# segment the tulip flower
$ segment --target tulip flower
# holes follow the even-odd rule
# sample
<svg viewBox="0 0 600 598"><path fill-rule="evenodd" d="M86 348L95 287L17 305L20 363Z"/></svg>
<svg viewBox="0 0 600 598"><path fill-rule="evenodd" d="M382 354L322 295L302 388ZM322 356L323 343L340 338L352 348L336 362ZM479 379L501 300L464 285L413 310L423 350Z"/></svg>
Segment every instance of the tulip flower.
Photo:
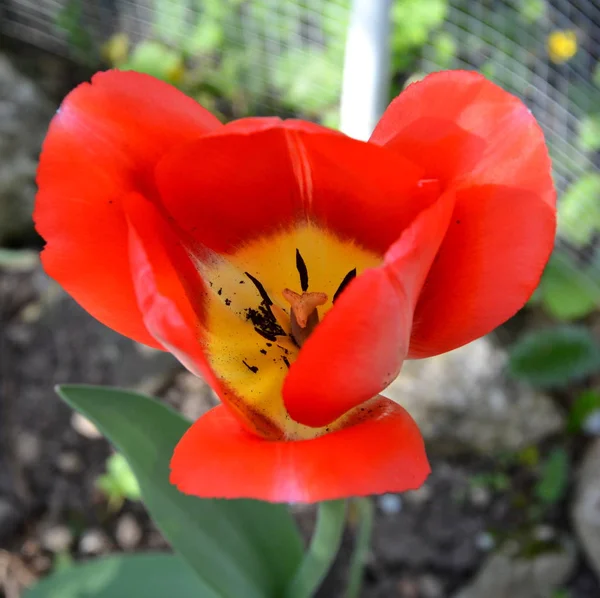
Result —
<svg viewBox="0 0 600 598"><path fill-rule="evenodd" d="M65 100L51 124L41 156L35 217L38 230L47 243L41 257L46 271L91 314L111 328L143 344L172 352L190 371L205 378L222 402L193 424L173 452L171 480L181 491L202 497L248 497L277 502L306 502L419 488L430 472L423 441L415 422L400 405L379 395L399 375L404 359L426 358L457 348L491 331L522 307L536 287L553 246L555 231L555 193L543 133L524 104L475 72L436 73L409 87L389 105L368 143L305 121L249 117L224 125L192 99L168 85L140 73L108 71L75 89Z"/></svg>

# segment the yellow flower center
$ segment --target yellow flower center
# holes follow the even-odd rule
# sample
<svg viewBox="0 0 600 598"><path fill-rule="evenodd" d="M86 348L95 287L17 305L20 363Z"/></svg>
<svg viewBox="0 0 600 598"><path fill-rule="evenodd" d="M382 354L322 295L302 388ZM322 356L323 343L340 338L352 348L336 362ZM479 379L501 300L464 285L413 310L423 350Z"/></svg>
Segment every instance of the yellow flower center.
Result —
<svg viewBox="0 0 600 598"><path fill-rule="evenodd" d="M326 428L313 428L299 424L291 419L284 406L281 390L288 370L297 357L303 343L331 307L345 286L358 274L381 263L382 257L359 246L351 240L342 240L330 232L309 223L268 237L256 239L227 256L214 258L210 263L197 264L209 287L206 312L205 348L212 368L227 388L225 400L261 435L271 438L299 439L315 437L338 427L344 423L346 416Z"/></svg>

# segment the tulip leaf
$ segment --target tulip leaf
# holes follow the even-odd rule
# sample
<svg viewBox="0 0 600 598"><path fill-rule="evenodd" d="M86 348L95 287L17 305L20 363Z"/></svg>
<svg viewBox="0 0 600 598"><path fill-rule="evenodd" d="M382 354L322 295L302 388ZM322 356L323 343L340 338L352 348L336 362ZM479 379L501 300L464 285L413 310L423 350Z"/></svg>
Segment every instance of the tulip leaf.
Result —
<svg viewBox="0 0 600 598"><path fill-rule="evenodd" d="M535 488L535 493L538 499L543 503L547 505L552 505L557 503L564 498L568 486L569 476L569 456L563 447L556 447L550 454L546 460L541 470L539 478Z"/></svg>
<svg viewBox="0 0 600 598"><path fill-rule="evenodd" d="M564 325L530 333L517 342L510 352L509 371L513 377L524 380L535 386L547 388L558 388L563 387L574 380L580 379L600 370L600 348L592 334L583 327Z"/></svg>
<svg viewBox="0 0 600 598"><path fill-rule="evenodd" d="M278 595L296 570L302 555L302 543L293 519L284 506L247 500L201 499L184 495L169 483L169 463L174 447L191 424L173 410L153 399L133 392L89 386L64 385L58 387L58 393L68 404L93 422L126 458L139 483L143 501L154 521L175 550L196 572L206 592L197 595L240 596L247 598L265 598Z"/></svg>
<svg viewBox="0 0 600 598"><path fill-rule="evenodd" d="M163 598L168 595L178 598L220 598L221 594L204 591L201 583L191 568L182 560L172 554L156 554L122 555L96 559L83 564L71 565L43 580L25 594L25 598L132 598L137 596L147 598Z"/></svg>
<svg viewBox="0 0 600 598"><path fill-rule="evenodd" d="M600 285L589 276L582 272L573 264L564 257L557 257L553 256L546 268L539 288L542 305L547 312L557 319L564 321L575 320L586 316L597 309L600 305Z"/></svg>

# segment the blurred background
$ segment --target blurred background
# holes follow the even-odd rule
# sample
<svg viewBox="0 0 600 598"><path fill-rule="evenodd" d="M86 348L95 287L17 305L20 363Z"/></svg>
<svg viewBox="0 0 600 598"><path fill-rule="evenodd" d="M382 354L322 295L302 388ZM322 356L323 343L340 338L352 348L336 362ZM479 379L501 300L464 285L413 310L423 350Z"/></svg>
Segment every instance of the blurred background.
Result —
<svg viewBox="0 0 600 598"><path fill-rule="evenodd" d="M166 356L123 339L94 321L41 272L37 255L41 244L31 224L36 163L47 126L62 97L96 70L113 67L143 71L176 85L226 121L248 115L276 114L314 120L364 139L382 108L408 83L429 72L449 68L476 69L524 100L543 126L553 160L555 181L559 192L559 239L539 288L527 307L494 335L438 358L408 363L389 393L412 413L424 432L434 472L420 491L380 497L364 598L600 598L600 54L600 6L597 0L49 0L0 0L0 597L17 598L36 580L79 559L115 552L168 548L140 505L137 485L122 457L113 453L94 427L59 402L51 388L59 382L79 382L125 386L159 396L194 419L216 402L210 390ZM320 596L341 598L347 557L344 551ZM312 510L298 510L300 521L310 530Z"/></svg>

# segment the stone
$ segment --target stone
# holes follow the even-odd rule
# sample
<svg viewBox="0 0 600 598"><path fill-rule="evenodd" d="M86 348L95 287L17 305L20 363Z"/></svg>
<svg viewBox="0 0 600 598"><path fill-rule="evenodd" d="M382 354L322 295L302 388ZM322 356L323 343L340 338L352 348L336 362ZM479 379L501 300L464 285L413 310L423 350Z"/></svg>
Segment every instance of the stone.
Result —
<svg viewBox="0 0 600 598"><path fill-rule="evenodd" d="M386 515L391 515L398 514L402 509L402 497L396 494L385 494L378 497L377 503L382 512Z"/></svg>
<svg viewBox="0 0 600 598"><path fill-rule="evenodd" d="M407 409L420 427L430 452L443 455L452 455L474 452L487 455L504 451L515 451L536 443L564 428L564 417L548 395L509 379L506 374L507 355L504 350L495 345L487 336L454 351L430 359L406 361L400 375L383 394L394 400Z"/></svg>
<svg viewBox="0 0 600 598"><path fill-rule="evenodd" d="M73 412L71 419L71 424L77 433L89 439L97 439L102 438L102 434L93 423L78 412Z"/></svg>
<svg viewBox="0 0 600 598"><path fill-rule="evenodd" d="M70 451L64 451L57 456L57 467L62 473L69 474L75 474L80 473L83 469L84 465L80 456L76 452Z"/></svg>
<svg viewBox="0 0 600 598"><path fill-rule="evenodd" d="M68 527L64 525L55 525L45 530L41 535L41 543L43 548L54 553L62 553L69 549L73 540L73 535Z"/></svg>
<svg viewBox="0 0 600 598"><path fill-rule="evenodd" d="M445 592L443 583L435 576L431 574L425 574L419 578L418 584L419 590L419 598L444 598Z"/></svg>
<svg viewBox="0 0 600 598"><path fill-rule="evenodd" d="M554 592L566 582L572 571L576 561L574 548L567 543L563 547L528 558L524 557L512 556L505 550L490 556L470 583L455 594L452 598L533 598L552 598Z"/></svg>
<svg viewBox="0 0 600 598"><path fill-rule="evenodd" d="M31 466L38 460L41 450L40 441L38 437L27 431L23 431L15 435L15 455L19 463L25 466Z"/></svg>
<svg viewBox="0 0 600 598"><path fill-rule="evenodd" d="M31 236L33 228L31 216L36 189L35 178L38 157L48 124L56 108L38 85L31 79L20 72L6 55L0 53L0 245L20 240L24 236Z"/></svg>
<svg viewBox="0 0 600 598"><path fill-rule="evenodd" d="M587 450L577 477L574 500L572 505L571 516L576 534L589 563L600 580L600 439L593 442Z"/></svg>
<svg viewBox="0 0 600 598"><path fill-rule="evenodd" d="M120 517L116 526L115 535L118 545L125 550L131 550L137 547L142 539L143 533L140 525L136 519L132 514L127 513Z"/></svg>
<svg viewBox="0 0 600 598"><path fill-rule="evenodd" d="M79 549L83 555L96 555L108 551L110 544L109 539L103 531L98 529L89 529L84 532L79 542Z"/></svg>

